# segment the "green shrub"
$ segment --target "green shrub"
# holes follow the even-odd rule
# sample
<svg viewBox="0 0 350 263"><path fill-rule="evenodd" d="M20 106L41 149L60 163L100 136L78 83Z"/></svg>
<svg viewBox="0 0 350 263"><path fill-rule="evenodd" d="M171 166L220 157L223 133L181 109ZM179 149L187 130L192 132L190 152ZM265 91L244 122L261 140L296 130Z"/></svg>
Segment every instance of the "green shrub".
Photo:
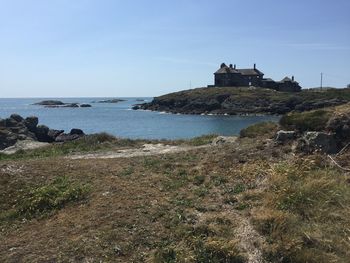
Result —
<svg viewBox="0 0 350 263"><path fill-rule="evenodd" d="M304 112L300 113L296 112L287 114L282 117L280 121L280 125L284 128L290 130L297 130L301 132L308 131L320 131L324 130L328 121L331 116L331 112L326 110L316 110L314 111Z"/></svg>
<svg viewBox="0 0 350 263"><path fill-rule="evenodd" d="M257 137L263 136L267 136L271 137L276 133L278 128L278 124L274 122L262 122L255 124L248 127L240 131L240 137L256 138Z"/></svg>
<svg viewBox="0 0 350 263"><path fill-rule="evenodd" d="M18 215L27 217L31 218L32 217L43 216L55 210L63 208L67 203L80 200L84 198L88 191L88 187L84 185L74 182L69 181L67 177L58 177L50 184L35 188L30 190L29 194L24 195L20 204L16 211Z"/></svg>

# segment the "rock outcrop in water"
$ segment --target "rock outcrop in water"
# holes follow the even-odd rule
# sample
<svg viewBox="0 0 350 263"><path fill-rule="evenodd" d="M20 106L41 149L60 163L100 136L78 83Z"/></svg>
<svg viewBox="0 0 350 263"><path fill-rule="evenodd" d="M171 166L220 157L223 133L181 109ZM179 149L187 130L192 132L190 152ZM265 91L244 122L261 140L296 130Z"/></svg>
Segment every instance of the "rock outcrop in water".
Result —
<svg viewBox="0 0 350 263"><path fill-rule="evenodd" d="M61 101L55 100L46 100L36 103L32 104L35 105L40 105L45 107L46 108L76 108L83 107L81 108L93 107L89 104L69 103L65 103Z"/></svg>
<svg viewBox="0 0 350 263"><path fill-rule="evenodd" d="M0 151L8 147L15 145L19 141L29 140L34 141L45 142L49 143L56 142L63 142L75 140L85 135L83 131L79 129L72 129L69 134L64 133L64 130L59 130L51 129L44 125L38 125L39 122L37 117L33 116L25 118L17 114L13 114L8 118L4 119L0 119Z"/></svg>
<svg viewBox="0 0 350 263"><path fill-rule="evenodd" d="M94 101L91 103L118 103L123 101L127 101L123 99L108 99L106 100Z"/></svg>

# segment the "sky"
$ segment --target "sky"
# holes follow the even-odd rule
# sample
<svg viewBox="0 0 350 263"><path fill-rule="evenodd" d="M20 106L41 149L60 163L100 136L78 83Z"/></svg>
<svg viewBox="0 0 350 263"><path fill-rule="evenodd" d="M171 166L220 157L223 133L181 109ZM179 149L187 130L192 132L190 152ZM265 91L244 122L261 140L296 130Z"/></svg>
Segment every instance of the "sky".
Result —
<svg viewBox="0 0 350 263"><path fill-rule="evenodd" d="M303 88L320 86L320 73L324 73L324 86L344 87L350 83L350 0L326 0L252 0L248 1L228 0L135 0L131 1L107 0L0 0L0 97L120 97L157 96L171 92L213 84L213 74L222 62L236 64L238 68L249 68L255 64L268 77L279 80L286 76L294 76Z"/></svg>

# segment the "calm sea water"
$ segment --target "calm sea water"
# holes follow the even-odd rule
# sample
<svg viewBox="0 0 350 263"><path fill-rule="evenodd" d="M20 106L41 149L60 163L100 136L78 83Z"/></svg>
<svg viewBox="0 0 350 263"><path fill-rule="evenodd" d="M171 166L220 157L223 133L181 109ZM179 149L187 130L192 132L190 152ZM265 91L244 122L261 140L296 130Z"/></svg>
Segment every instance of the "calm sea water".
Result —
<svg viewBox="0 0 350 263"><path fill-rule="evenodd" d="M39 117L39 122L55 129L63 129L67 131L73 128L78 128L83 129L85 133L107 132L116 136L126 138L167 139L171 139L190 138L206 134L233 135L237 135L240 130L254 123L269 120L276 121L280 118L276 116L214 116L192 115L180 115L138 110L139 111L131 110L133 104L142 103L136 100L141 99L151 102L152 98L124 98L126 101L114 104L104 103L92 103L93 101L107 99L109 98L60 98L56 99L65 102L89 103L93 106L90 108L46 108L32 104L43 100L46 98L26 98L24 99L0 99L0 118L5 118L14 113L20 114L24 117L31 116L35 116Z"/></svg>

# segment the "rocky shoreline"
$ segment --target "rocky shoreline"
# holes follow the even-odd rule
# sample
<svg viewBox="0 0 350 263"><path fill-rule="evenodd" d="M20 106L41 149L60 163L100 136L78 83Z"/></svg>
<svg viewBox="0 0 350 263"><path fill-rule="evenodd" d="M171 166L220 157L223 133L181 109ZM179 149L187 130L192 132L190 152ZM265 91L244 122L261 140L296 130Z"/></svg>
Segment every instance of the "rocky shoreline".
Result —
<svg viewBox="0 0 350 263"><path fill-rule="evenodd" d="M185 114L201 114L224 115L281 115L293 111L304 111L344 104L350 101L350 89L334 89L318 92L307 90L296 93L284 92L280 92L259 88L201 88L173 93L154 98L152 102L139 104L134 105L133 110L146 110Z"/></svg>
<svg viewBox="0 0 350 263"><path fill-rule="evenodd" d="M32 116L25 118L17 114L12 114L11 116L5 119L0 119L0 150L3 150L14 145L20 141L27 141L25 140L47 143L72 141L80 138L84 136L84 132L80 129L72 129L69 133L65 133L64 130L60 130L52 129L44 125L38 125L39 122L38 117Z"/></svg>

